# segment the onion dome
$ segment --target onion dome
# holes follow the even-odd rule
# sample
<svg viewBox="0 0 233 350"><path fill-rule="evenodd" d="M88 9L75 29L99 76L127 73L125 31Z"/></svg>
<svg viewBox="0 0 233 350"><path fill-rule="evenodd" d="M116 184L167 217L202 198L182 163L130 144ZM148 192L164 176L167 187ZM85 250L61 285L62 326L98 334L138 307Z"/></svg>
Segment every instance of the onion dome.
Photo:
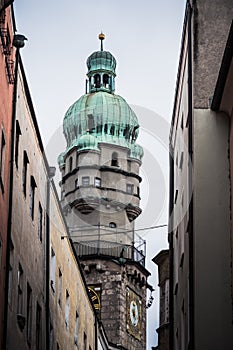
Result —
<svg viewBox="0 0 233 350"><path fill-rule="evenodd" d="M79 98L77 101L70 106L65 115L63 123L63 130L67 143L67 150L59 157L59 164L62 164L63 160L68 152L75 147L79 150L86 149L95 150L99 150L98 143L103 142L117 145L129 148L131 157L141 160L143 153L142 148L135 144L138 134L139 127L137 116L124 99L120 96L114 94L115 86L115 77L116 61L113 55L109 52L103 50L103 46L104 34L102 33L98 36L101 41L101 49L91 54L87 60L87 65L88 71L87 75L89 79L87 83L87 93Z"/></svg>
<svg viewBox="0 0 233 350"><path fill-rule="evenodd" d="M84 95L75 102L68 110L65 115L63 125L63 130L67 143L68 148L73 144L74 140L77 140L89 130L89 133L97 138L98 142L104 142L117 143L129 147L128 143L132 144L136 141L138 134L138 120L136 115L127 103L121 96L101 91L98 92Z"/></svg>

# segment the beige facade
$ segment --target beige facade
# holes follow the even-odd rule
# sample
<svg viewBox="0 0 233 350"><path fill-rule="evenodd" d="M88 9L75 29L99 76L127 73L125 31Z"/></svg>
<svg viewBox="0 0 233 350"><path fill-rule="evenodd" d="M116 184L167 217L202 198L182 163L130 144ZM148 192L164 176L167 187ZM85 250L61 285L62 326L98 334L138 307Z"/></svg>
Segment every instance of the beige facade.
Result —
<svg viewBox="0 0 233 350"><path fill-rule="evenodd" d="M89 297L82 273L70 241L67 235L67 232L55 188L55 186L51 186L50 217L51 236L50 259L50 289L51 335L54 339L54 346L59 346L59 349L95 349L95 314L93 310L93 306Z"/></svg>
<svg viewBox="0 0 233 350"><path fill-rule="evenodd" d="M209 106L214 92L218 74L233 14L231 1L191 1L187 2L176 91L170 137L170 208L169 237L170 253L172 257L170 287L170 310L171 314L170 325L171 349L230 349L233 345L232 310L231 277L232 252L231 247L231 211L230 196L231 190L229 172L229 118L223 113L213 112Z"/></svg>
<svg viewBox="0 0 233 350"><path fill-rule="evenodd" d="M46 195L47 171L46 164L43 158L43 150L41 146L41 141L26 81L22 64L20 59L18 77L16 111L16 129L14 152L14 169L11 238L9 276L8 305L7 334L7 349L25 349L30 346L35 349L41 349L45 348L45 242L46 233L45 229Z"/></svg>

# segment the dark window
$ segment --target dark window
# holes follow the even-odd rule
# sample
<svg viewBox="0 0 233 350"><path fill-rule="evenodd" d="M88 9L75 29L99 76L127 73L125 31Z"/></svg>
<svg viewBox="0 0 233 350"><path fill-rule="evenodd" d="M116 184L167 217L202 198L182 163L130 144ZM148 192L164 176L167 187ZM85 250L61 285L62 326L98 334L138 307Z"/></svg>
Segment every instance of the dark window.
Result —
<svg viewBox="0 0 233 350"><path fill-rule="evenodd" d="M60 269L59 270L58 288L58 303L60 306L61 308L62 304L62 273Z"/></svg>
<svg viewBox="0 0 233 350"><path fill-rule="evenodd" d="M54 344L54 332L52 324L50 322L50 333L49 346L49 350L53 350Z"/></svg>
<svg viewBox="0 0 233 350"><path fill-rule="evenodd" d="M39 201L38 214L38 236L40 241L42 241L43 225L43 210L41 205Z"/></svg>
<svg viewBox="0 0 233 350"><path fill-rule="evenodd" d="M115 222L110 222L109 225L109 227L114 228L118 227L117 226Z"/></svg>
<svg viewBox="0 0 233 350"><path fill-rule="evenodd" d="M54 251L52 247L51 249L51 253L50 270L50 284L53 292L55 292L55 282L56 266L56 256Z"/></svg>
<svg viewBox="0 0 233 350"><path fill-rule="evenodd" d="M119 166L118 161L118 153L117 152L113 152L112 155L111 166L117 166L118 167Z"/></svg>
<svg viewBox="0 0 233 350"><path fill-rule="evenodd" d="M66 298L65 313L65 322L66 328L69 328L69 321L70 305L70 296L68 291L66 289Z"/></svg>
<svg viewBox="0 0 233 350"><path fill-rule="evenodd" d="M28 158L27 153L28 152L24 151L23 156L23 162L22 177L23 191L25 196L26 196L27 180L27 169L29 161Z"/></svg>
<svg viewBox="0 0 233 350"><path fill-rule="evenodd" d="M110 132L111 135L114 135L115 131L115 126L113 125L111 125Z"/></svg>
<svg viewBox="0 0 233 350"><path fill-rule="evenodd" d="M34 210L35 196L35 192L36 184L35 180L33 176L31 176L30 187L30 215L33 221L34 217Z"/></svg>
<svg viewBox="0 0 233 350"><path fill-rule="evenodd" d="M21 265L19 262L18 269L18 290L17 307L17 314L18 314L22 315L23 309L23 270Z"/></svg>
<svg viewBox="0 0 233 350"><path fill-rule="evenodd" d="M130 194L133 194L134 185L130 184L126 184L126 192Z"/></svg>
<svg viewBox="0 0 233 350"><path fill-rule="evenodd" d="M29 344L31 343L32 331L32 290L29 284L27 284L27 340Z"/></svg>
<svg viewBox="0 0 233 350"><path fill-rule="evenodd" d="M86 176L82 177L82 185L85 186L89 186L90 182L90 177L89 176Z"/></svg>
<svg viewBox="0 0 233 350"><path fill-rule="evenodd" d="M89 131L92 131L94 128L94 119L93 115L88 115L88 127Z"/></svg>
<svg viewBox="0 0 233 350"><path fill-rule="evenodd" d="M94 84L95 88L100 88L100 75L98 74L97 73L94 77Z"/></svg>
<svg viewBox="0 0 233 350"><path fill-rule="evenodd" d="M83 350L87 350L87 337L85 331L84 333L83 346Z"/></svg>
<svg viewBox="0 0 233 350"><path fill-rule="evenodd" d="M76 179L75 182L75 188L78 188L78 179Z"/></svg>
<svg viewBox="0 0 233 350"><path fill-rule="evenodd" d="M107 134L108 132L108 124L105 124L104 127L104 133Z"/></svg>
<svg viewBox="0 0 233 350"><path fill-rule="evenodd" d="M18 167L18 162L19 146L19 141L21 133L20 126L19 127L19 123L20 122L16 121L16 132L15 147L15 162L17 169Z"/></svg>
<svg viewBox="0 0 233 350"><path fill-rule="evenodd" d="M79 315L77 311L76 312L75 328L74 343L78 348L78 341L79 325Z"/></svg>
<svg viewBox="0 0 233 350"><path fill-rule="evenodd" d="M103 83L105 87L109 84L109 78L108 74L104 74L103 77Z"/></svg>

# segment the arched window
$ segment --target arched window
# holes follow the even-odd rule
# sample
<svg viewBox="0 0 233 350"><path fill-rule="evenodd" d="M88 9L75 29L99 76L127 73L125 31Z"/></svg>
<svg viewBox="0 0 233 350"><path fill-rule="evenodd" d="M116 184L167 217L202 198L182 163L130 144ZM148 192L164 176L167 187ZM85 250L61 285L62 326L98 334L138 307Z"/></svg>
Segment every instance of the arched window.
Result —
<svg viewBox="0 0 233 350"><path fill-rule="evenodd" d="M117 152L113 152L112 155L111 166L118 166L118 153Z"/></svg>
<svg viewBox="0 0 233 350"><path fill-rule="evenodd" d="M89 114L88 117L88 128L90 132L94 129L94 116L91 114Z"/></svg>
<svg viewBox="0 0 233 350"><path fill-rule="evenodd" d="M104 74L103 77L103 84L106 88L109 83L109 78L108 74Z"/></svg>
<svg viewBox="0 0 233 350"><path fill-rule="evenodd" d="M111 125L110 132L111 135L114 135L115 130L115 126L113 125Z"/></svg>
<svg viewBox="0 0 233 350"><path fill-rule="evenodd" d="M100 83L101 81L99 73L98 75L97 73L94 77L94 84L95 88L100 88Z"/></svg>
<svg viewBox="0 0 233 350"><path fill-rule="evenodd" d="M110 228L116 228L117 226L115 222L110 222L109 225Z"/></svg>

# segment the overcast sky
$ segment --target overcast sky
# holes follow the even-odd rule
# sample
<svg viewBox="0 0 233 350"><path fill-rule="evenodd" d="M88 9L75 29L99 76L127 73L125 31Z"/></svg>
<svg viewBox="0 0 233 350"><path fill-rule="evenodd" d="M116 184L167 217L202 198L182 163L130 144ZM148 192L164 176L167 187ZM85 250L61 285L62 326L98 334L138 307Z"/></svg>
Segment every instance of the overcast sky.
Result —
<svg viewBox="0 0 233 350"><path fill-rule="evenodd" d="M117 61L116 93L124 97L137 114L141 128L138 142L143 146L145 154L141 172L143 179L141 186L143 212L138 220L137 229L167 223L168 217L168 137L174 97L185 5L186 0L120 0L116 1L110 0L87 1L75 0L15 0L14 4L17 30L28 38L26 45L21 51L28 82L42 137L51 165L55 165L56 158L65 146L60 137L63 118L69 106L85 93L86 59L94 51L99 50L100 44L97 36L102 30L105 34L104 49L112 53ZM153 273L148 282L156 288L157 282L157 267L150 261L160 250L167 248L167 228L139 231L140 235L147 240L147 267ZM148 311L148 350L157 344L157 335L155 331L158 326L159 292L157 288L154 294L155 300L153 305Z"/></svg>

